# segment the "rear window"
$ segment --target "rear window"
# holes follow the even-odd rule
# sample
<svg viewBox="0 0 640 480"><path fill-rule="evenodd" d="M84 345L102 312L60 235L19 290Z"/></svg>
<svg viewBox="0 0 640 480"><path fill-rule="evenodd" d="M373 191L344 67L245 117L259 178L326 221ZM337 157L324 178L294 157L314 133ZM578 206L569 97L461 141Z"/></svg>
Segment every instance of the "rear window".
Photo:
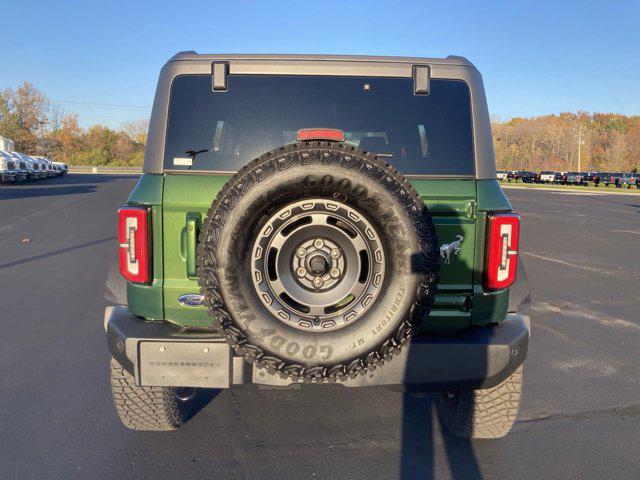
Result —
<svg viewBox="0 0 640 480"><path fill-rule="evenodd" d="M296 142L296 131L305 128L328 128L344 130L347 143L383 156L404 174L453 175L473 175L474 169L470 93L466 83L454 80L432 79L430 95L414 95L412 78L229 75L227 92L212 92L210 75L182 75L174 80L171 92L165 151L165 170L236 171L253 159L277 147Z"/></svg>

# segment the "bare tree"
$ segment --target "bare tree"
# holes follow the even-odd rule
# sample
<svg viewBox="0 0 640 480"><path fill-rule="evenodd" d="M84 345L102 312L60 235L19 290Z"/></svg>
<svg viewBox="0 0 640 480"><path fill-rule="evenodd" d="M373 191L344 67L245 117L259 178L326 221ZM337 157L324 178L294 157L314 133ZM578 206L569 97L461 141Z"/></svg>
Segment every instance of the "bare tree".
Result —
<svg viewBox="0 0 640 480"><path fill-rule="evenodd" d="M130 139L136 143L142 144L146 143L146 138L149 126L149 119L139 119L139 120L122 123L120 128L128 135Z"/></svg>
<svg viewBox="0 0 640 480"><path fill-rule="evenodd" d="M62 120L65 115L65 110L63 106L59 104L51 103L49 110L48 123L49 131L54 134L59 131L62 125Z"/></svg>

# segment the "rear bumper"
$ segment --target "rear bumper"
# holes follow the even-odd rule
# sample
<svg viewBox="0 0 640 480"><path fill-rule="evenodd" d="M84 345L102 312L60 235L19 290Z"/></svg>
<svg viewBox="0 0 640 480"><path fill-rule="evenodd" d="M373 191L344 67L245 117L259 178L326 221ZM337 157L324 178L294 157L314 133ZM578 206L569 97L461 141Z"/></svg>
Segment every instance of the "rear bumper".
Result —
<svg viewBox="0 0 640 480"><path fill-rule="evenodd" d="M125 306L106 308L104 322L109 350L113 356L135 379L139 386L172 386L226 388L234 384L256 384L287 387L293 382L254 367L240 357L236 357L221 335L214 333L188 333L167 322L147 321L131 315ZM415 337L412 343L390 361L373 371L338 383L350 387L385 385L408 385L423 389L490 388L502 382L523 363L527 353L530 333L529 317L511 312L500 325L473 329L454 336Z"/></svg>

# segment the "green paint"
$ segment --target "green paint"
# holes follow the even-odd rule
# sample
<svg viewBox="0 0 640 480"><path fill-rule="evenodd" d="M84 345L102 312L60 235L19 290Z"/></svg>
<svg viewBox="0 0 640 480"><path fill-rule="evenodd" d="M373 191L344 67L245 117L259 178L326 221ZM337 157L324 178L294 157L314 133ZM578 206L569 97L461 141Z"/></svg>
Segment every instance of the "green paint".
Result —
<svg viewBox="0 0 640 480"><path fill-rule="evenodd" d="M163 184L164 176L155 174L142 174L139 179L128 199L126 204L137 205L162 205Z"/></svg>
<svg viewBox="0 0 640 480"><path fill-rule="evenodd" d="M478 324L496 323L504 319L508 302L508 291L486 294L482 289L482 275L484 259L484 234L487 211L507 210L511 208L497 181L478 181L471 179L445 180L415 179L412 183L432 214L437 233L439 245L455 241L458 234L464 237L460 254L450 256L450 263L442 265L441 278L433 309L428 319L422 326L421 331L454 331ZM199 227L216 195L229 179L229 175L195 174L168 174L166 175L142 175L129 199L129 204L162 205L153 208L154 264L154 280L150 286L128 285L129 307L132 312L143 317L155 319L163 318L180 325L192 327L208 327L212 323L203 307L186 307L178 304L178 297L184 294L200 292L193 271L193 241L197 236Z"/></svg>
<svg viewBox="0 0 640 480"><path fill-rule="evenodd" d="M164 319L163 284L163 240L162 199L164 177L160 175L144 174L140 178L130 195L127 203L134 205L144 205L151 206L153 247L152 251L153 273L153 278L150 285L140 285L127 282L127 297L129 309L133 314L149 319Z"/></svg>
<svg viewBox="0 0 640 480"><path fill-rule="evenodd" d="M477 192L478 210L483 211L510 211L512 208L507 198L502 190L498 181L496 180L476 180Z"/></svg>

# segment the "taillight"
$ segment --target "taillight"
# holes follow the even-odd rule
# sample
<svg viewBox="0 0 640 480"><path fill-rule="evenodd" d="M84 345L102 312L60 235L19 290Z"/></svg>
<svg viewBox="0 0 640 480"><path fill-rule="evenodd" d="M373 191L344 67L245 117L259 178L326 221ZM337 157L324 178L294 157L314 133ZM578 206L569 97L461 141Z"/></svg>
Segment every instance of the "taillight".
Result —
<svg viewBox="0 0 640 480"><path fill-rule="evenodd" d="M506 288L514 282L516 277L519 234L520 216L513 213L499 213L488 216L487 255L485 265L485 288L489 290L497 290Z"/></svg>
<svg viewBox="0 0 640 480"><path fill-rule="evenodd" d="M149 215L148 209L144 207L123 207L118 210L119 226L119 232L118 236L119 248L119 259L120 271L123 277L132 282L139 283L147 283L150 278L151 254L150 236Z"/></svg>

